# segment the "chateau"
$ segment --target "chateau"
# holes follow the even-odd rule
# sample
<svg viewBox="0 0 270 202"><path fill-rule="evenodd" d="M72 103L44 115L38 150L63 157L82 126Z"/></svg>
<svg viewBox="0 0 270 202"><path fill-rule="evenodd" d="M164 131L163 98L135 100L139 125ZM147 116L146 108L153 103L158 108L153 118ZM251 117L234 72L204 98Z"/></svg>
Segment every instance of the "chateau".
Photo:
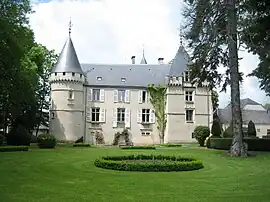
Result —
<svg viewBox="0 0 270 202"><path fill-rule="evenodd" d="M195 140L192 134L197 125L203 125L210 126L213 112L211 98L211 94L206 85L199 87L190 83L189 75L187 69L189 58L187 53L181 44L173 60L168 64L163 64L163 58L159 58L156 64L148 64L143 53L140 64L136 64L135 60L135 56L131 56L131 64L80 64L72 40L70 34L61 52L56 66L52 69L50 78L51 90L50 124L50 132L54 134L58 140L76 140L83 137L84 141L96 144L96 133L102 134L106 144L112 144L116 132L122 132L124 128L128 129L130 135L130 139L133 144L155 144L160 143L159 133L156 122L154 109L150 102L150 97L147 90L148 84L161 85L166 85L166 115L167 121L164 139L165 143L182 142L191 142Z"/></svg>

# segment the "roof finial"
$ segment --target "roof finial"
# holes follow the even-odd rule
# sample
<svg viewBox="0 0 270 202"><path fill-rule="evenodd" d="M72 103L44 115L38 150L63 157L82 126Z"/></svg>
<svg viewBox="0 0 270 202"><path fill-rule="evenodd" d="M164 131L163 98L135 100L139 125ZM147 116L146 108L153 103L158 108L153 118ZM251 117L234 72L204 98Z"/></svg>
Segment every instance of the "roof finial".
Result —
<svg viewBox="0 0 270 202"><path fill-rule="evenodd" d="M71 18L70 16L69 27L69 37L71 35L71 31L72 25Z"/></svg>
<svg viewBox="0 0 270 202"><path fill-rule="evenodd" d="M183 34L181 28L181 23L179 28L178 28L180 40L180 46L183 46Z"/></svg>
<svg viewBox="0 0 270 202"><path fill-rule="evenodd" d="M144 55L144 43L143 45L143 57Z"/></svg>

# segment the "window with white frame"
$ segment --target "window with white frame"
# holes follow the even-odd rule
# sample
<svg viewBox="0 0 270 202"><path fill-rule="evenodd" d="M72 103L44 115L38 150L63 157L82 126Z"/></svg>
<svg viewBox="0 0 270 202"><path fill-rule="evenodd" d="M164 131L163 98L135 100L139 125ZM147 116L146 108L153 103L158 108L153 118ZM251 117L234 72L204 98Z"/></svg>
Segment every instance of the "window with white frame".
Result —
<svg viewBox="0 0 270 202"><path fill-rule="evenodd" d="M188 71L187 70L184 74L184 80L185 82L189 82L190 80L190 75Z"/></svg>
<svg viewBox="0 0 270 202"><path fill-rule="evenodd" d="M74 99L74 94L73 90L69 90L68 93L68 99Z"/></svg>
<svg viewBox="0 0 270 202"><path fill-rule="evenodd" d="M118 102L125 102L125 90L121 89L119 89L118 92Z"/></svg>
<svg viewBox="0 0 270 202"><path fill-rule="evenodd" d="M185 91L185 100L189 102L192 102L193 100L193 91Z"/></svg>
<svg viewBox="0 0 270 202"><path fill-rule="evenodd" d="M147 101L147 91L143 90L145 91L142 91L142 103L148 102Z"/></svg>
<svg viewBox="0 0 270 202"><path fill-rule="evenodd" d="M125 108L117 108L117 122L120 123L124 123L125 121Z"/></svg>
<svg viewBox="0 0 270 202"><path fill-rule="evenodd" d="M94 122L99 122L100 120L100 108L98 107L92 107L91 110L91 121Z"/></svg>
<svg viewBox="0 0 270 202"><path fill-rule="evenodd" d="M194 116L193 118L194 114L194 110L186 110L186 121L193 121L193 120Z"/></svg>
<svg viewBox="0 0 270 202"><path fill-rule="evenodd" d="M149 123L150 121L150 109L142 109L142 122L145 123Z"/></svg>
<svg viewBox="0 0 270 202"><path fill-rule="evenodd" d="M100 101L100 89L93 89L92 92L92 101Z"/></svg>

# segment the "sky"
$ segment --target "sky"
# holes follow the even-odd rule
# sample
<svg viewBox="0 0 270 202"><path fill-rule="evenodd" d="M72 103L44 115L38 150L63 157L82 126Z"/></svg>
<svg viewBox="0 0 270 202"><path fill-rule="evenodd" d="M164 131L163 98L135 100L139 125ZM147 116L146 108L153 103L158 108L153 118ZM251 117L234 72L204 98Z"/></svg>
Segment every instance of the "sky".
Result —
<svg viewBox="0 0 270 202"><path fill-rule="evenodd" d="M34 31L36 41L59 53L61 50L68 36L68 28L70 18L72 22L72 31L71 35L80 63L94 63L121 64L131 63L131 56L136 55L136 63L140 62L144 48L145 56L149 64L157 64L158 57L163 57L165 62L169 62L175 55L180 43L179 30L181 23L183 24L183 18L181 14L183 3L181 0L50 0L32 0L32 5L35 12L30 15L30 23L31 27ZM259 88L259 84L257 78L245 77L241 90L241 98L250 98L260 103L264 104L270 100ZM239 56L243 58L240 62L240 70L246 75L250 73L258 64L258 58L255 56L244 51L240 51ZM227 93L219 93L219 103L221 108L225 107L229 102L230 98L229 88Z"/></svg>

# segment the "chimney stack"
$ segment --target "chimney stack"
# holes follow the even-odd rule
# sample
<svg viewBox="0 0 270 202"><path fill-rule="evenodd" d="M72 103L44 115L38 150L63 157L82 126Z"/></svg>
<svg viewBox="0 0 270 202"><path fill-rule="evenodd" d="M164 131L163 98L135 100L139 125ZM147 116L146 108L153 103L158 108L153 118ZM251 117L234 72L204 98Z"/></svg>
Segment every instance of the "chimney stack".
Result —
<svg viewBox="0 0 270 202"><path fill-rule="evenodd" d="M131 57L132 63L133 64L135 64L135 56L133 56Z"/></svg>
<svg viewBox="0 0 270 202"><path fill-rule="evenodd" d="M165 64L163 62L164 58L158 58L158 63L161 64Z"/></svg>

